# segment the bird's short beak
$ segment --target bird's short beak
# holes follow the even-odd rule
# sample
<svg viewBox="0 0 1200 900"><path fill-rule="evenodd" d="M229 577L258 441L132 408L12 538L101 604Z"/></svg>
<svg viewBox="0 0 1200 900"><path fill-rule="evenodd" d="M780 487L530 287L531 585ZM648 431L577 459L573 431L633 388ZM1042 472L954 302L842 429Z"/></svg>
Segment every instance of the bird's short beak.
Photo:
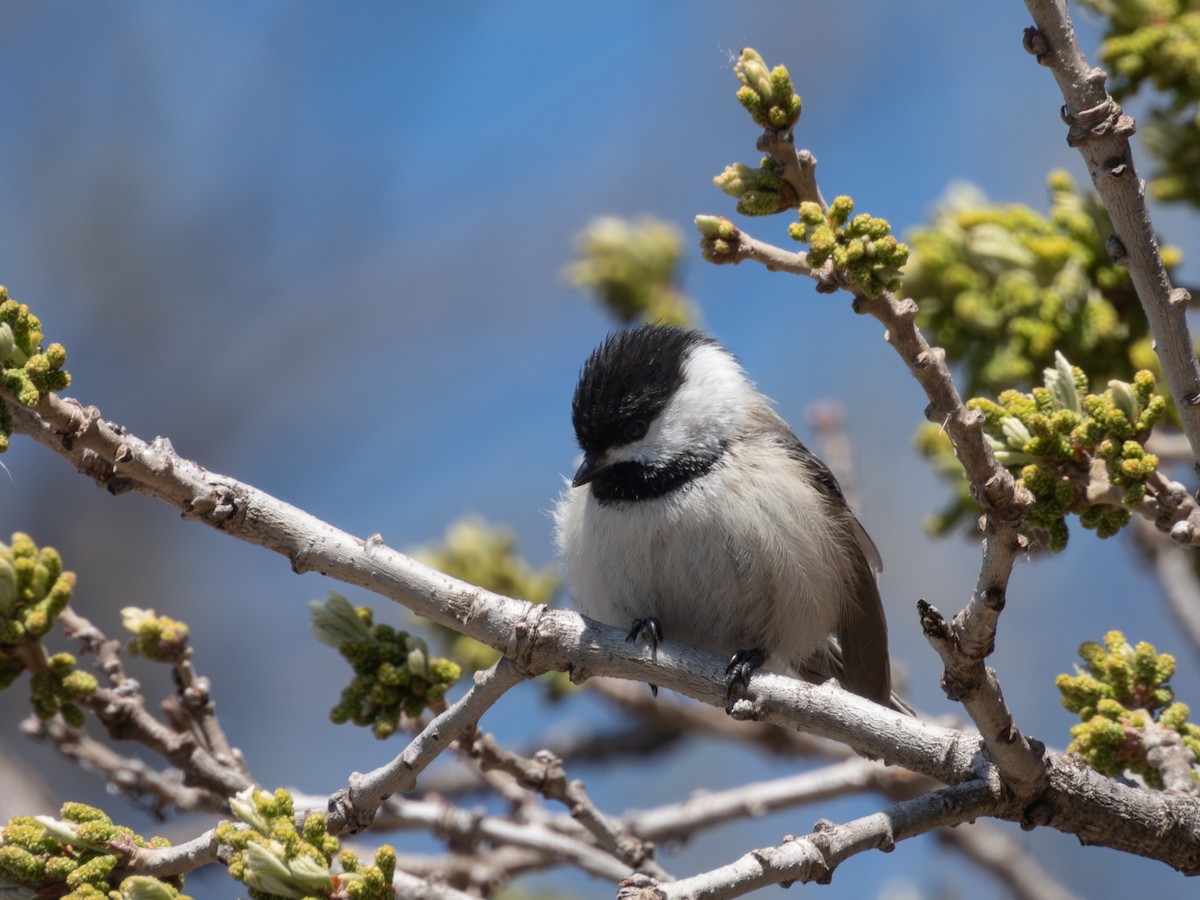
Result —
<svg viewBox="0 0 1200 900"><path fill-rule="evenodd" d="M595 455L587 453L584 458L576 473L572 482L572 487L579 487L589 483L611 466L612 463L605 454Z"/></svg>

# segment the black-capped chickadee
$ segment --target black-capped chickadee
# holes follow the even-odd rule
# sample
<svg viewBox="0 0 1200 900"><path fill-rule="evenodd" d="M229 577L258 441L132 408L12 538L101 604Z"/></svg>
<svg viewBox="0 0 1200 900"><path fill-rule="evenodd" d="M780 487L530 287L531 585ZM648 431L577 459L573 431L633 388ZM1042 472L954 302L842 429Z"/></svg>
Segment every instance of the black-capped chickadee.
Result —
<svg viewBox="0 0 1200 900"><path fill-rule="evenodd" d="M904 706L892 699L886 623L874 572L882 568L877 548L848 507L840 487L828 468L802 444L724 346L702 332L670 326L644 326L611 334L585 362L573 399L572 420L584 460L555 508L557 543L565 561L569 587L583 615L630 631L630 639L677 640L732 657L725 677L729 694L768 659L813 681L835 676L844 687L884 705Z"/></svg>

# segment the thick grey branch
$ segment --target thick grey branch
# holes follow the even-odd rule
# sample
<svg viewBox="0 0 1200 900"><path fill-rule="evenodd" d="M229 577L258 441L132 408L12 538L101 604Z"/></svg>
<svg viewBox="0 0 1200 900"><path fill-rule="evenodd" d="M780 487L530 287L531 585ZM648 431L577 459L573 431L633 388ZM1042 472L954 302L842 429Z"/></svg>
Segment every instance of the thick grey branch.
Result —
<svg viewBox="0 0 1200 900"><path fill-rule="evenodd" d="M1104 69L1090 67L1079 46L1064 0L1025 0L1037 28L1026 30L1025 47L1051 69L1065 101L1061 114L1069 128L1066 142L1080 150L1096 189L1111 218L1116 234L1106 245L1115 262L1127 268L1150 325L1158 355L1192 449L1193 467L1200 473L1200 364L1196 357L1186 317L1190 297L1184 289L1173 289L1160 254L1145 198L1144 183L1137 174L1129 141L1136 125L1106 91Z"/></svg>
<svg viewBox="0 0 1200 900"><path fill-rule="evenodd" d="M808 882L827 883L838 865L852 856L873 849L891 851L896 842L941 827L962 823L994 812L1002 805L996 786L981 782L968 782L898 803L886 810L839 825L820 820L811 835L787 840L782 845L752 851L733 863L673 884L657 886L657 894L646 892L626 896L657 897L666 900L701 897L722 898L739 896L775 883Z"/></svg>

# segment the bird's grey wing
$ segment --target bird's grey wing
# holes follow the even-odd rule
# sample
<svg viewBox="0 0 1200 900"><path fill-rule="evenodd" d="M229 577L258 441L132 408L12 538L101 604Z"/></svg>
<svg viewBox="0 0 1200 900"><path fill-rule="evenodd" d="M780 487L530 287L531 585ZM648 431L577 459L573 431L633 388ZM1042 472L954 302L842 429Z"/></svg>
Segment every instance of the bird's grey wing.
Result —
<svg viewBox="0 0 1200 900"><path fill-rule="evenodd" d="M790 457L800 464L831 506L831 515L842 518L855 540L858 558L852 563L853 578L849 601L843 606L827 664L835 670L824 675L834 675L845 688L878 703L907 711L907 706L892 695L886 619L874 573L882 570L882 562L877 547L849 508L839 484L829 468L800 441L780 417L774 416L779 426L772 430ZM821 664L811 661L800 667L803 677L811 677L802 670Z"/></svg>
<svg viewBox="0 0 1200 900"><path fill-rule="evenodd" d="M875 543L850 509L840 485L827 465L804 445L783 420L772 412L780 430L775 438L781 442L789 456L805 469L813 483L833 506L846 512L850 528L867 562L875 572L883 572L882 558Z"/></svg>
<svg viewBox="0 0 1200 900"><path fill-rule="evenodd" d="M893 705L886 620L874 574L866 566L857 567L851 602L845 605L836 629L836 639L841 651L842 671L838 681L847 689L883 705Z"/></svg>
<svg viewBox="0 0 1200 900"><path fill-rule="evenodd" d="M792 667L797 676L807 681L819 684L830 678L836 678L840 684L849 690L853 690L846 680L846 666L838 638L831 636L826 645L818 654L800 663L793 663ZM918 715L907 701L893 690L889 690L887 700L856 690L854 691L896 711L912 716Z"/></svg>

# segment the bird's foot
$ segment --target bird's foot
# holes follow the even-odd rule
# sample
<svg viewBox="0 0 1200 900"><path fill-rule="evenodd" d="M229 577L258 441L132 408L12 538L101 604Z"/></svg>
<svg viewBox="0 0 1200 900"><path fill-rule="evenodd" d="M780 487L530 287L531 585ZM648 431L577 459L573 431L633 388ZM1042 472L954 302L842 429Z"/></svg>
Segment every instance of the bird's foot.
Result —
<svg viewBox="0 0 1200 900"><path fill-rule="evenodd" d="M653 651L663 639L663 633L660 621L654 617L634 619L626 640L630 642L638 643L647 642Z"/></svg>
<svg viewBox="0 0 1200 900"><path fill-rule="evenodd" d="M748 687L750 678L754 671L763 665L765 661L765 654L761 649L738 650L732 656L726 668L725 681L727 700L731 701L737 688L744 690Z"/></svg>
<svg viewBox="0 0 1200 900"><path fill-rule="evenodd" d="M636 644L645 642L649 644L653 658L658 645L663 639L663 633L660 621L655 616L635 619L627 636L626 640ZM649 684L653 696L657 697L658 689L657 685Z"/></svg>

